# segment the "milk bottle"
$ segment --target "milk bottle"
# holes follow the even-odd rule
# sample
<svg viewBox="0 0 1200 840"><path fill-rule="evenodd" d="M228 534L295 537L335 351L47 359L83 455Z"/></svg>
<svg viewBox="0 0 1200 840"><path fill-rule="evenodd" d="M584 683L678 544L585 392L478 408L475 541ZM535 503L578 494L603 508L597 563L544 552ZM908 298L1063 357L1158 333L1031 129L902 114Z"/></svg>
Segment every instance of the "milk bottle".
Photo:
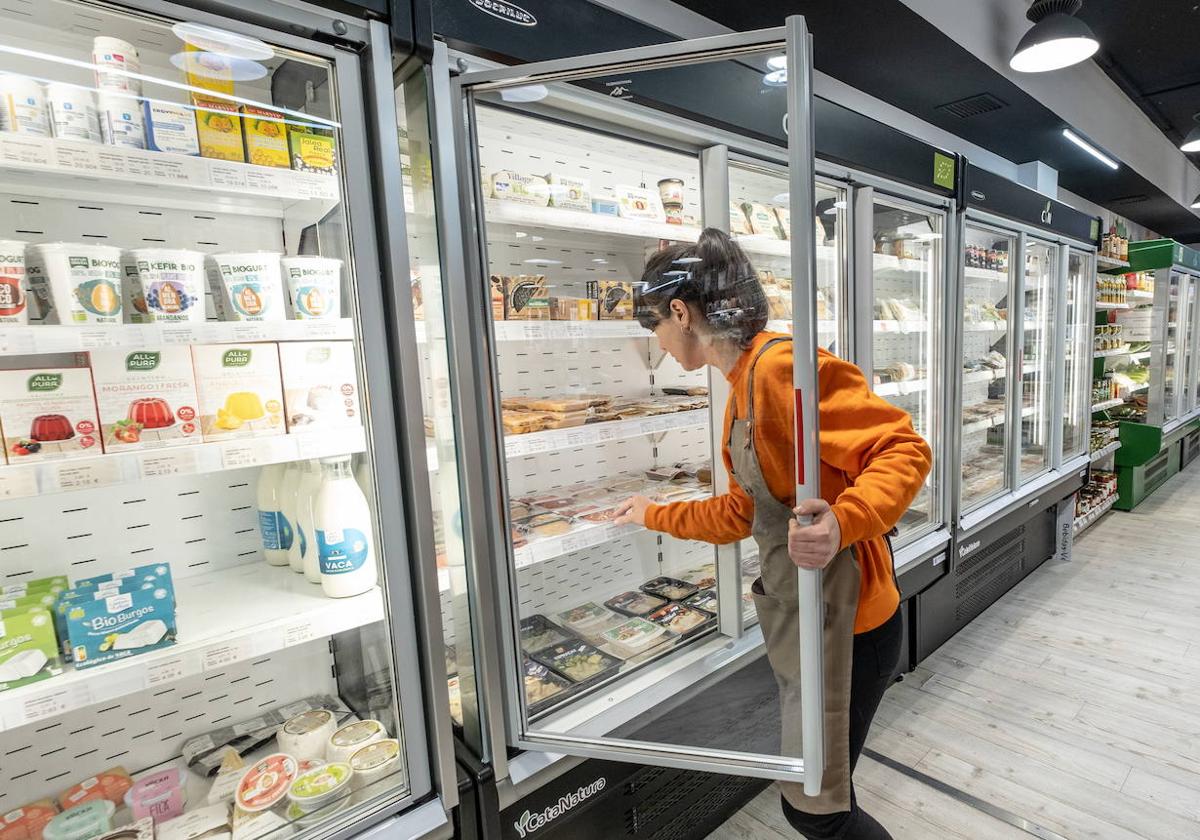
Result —
<svg viewBox="0 0 1200 840"><path fill-rule="evenodd" d="M292 564L291 549L295 542L295 519L296 494L301 476L301 462L292 462L287 465L281 484L280 498L281 510L280 514L283 530L283 547L286 551L287 565L291 565L294 571L301 572L303 567L299 568Z"/></svg>
<svg viewBox="0 0 1200 840"><path fill-rule="evenodd" d="M265 558L270 565L281 566L289 564L287 547L284 543L284 523L281 517L283 482L287 466L283 464L272 464L261 469L257 487L256 500L261 538Z"/></svg>
<svg viewBox="0 0 1200 840"><path fill-rule="evenodd" d="M305 577L310 583L317 584L321 583L317 548L312 513L314 504L322 482L322 472L319 462L310 460L306 462L297 493L296 530L292 551L299 551L301 568Z"/></svg>
<svg viewBox="0 0 1200 840"><path fill-rule="evenodd" d="M322 479L312 512L317 544L320 580L325 594L330 597L349 597L369 591L378 583L370 511L367 501L353 474L350 455L321 459Z"/></svg>

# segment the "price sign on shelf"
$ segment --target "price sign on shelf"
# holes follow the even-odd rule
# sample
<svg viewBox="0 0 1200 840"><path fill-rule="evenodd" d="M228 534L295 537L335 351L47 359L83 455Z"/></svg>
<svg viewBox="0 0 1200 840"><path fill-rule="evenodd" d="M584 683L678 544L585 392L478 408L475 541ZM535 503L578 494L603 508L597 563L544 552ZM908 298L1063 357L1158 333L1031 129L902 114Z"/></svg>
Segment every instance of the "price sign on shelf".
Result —
<svg viewBox="0 0 1200 840"><path fill-rule="evenodd" d="M244 165L209 162L209 176L212 186L221 188L243 190L247 189L247 183Z"/></svg>
<svg viewBox="0 0 1200 840"><path fill-rule="evenodd" d="M184 344L197 343L203 339L199 332L199 324L180 323L178 324L164 324L160 326L160 340L165 344Z"/></svg>
<svg viewBox="0 0 1200 840"><path fill-rule="evenodd" d="M236 322L231 329L232 337L233 341L259 341L269 338L267 322Z"/></svg>
<svg viewBox="0 0 1200 840"><path fill-rule="evenodd" d="M566 435L566 447L577 447L585 445L588 442L589 434L581 429L569 430Z"/></svg>
<svg viewBox="0 0 1200 840"><path fill-rule="evenodd" d="M140 475L144 478L189 474L197 473L197 464L195 452L184 450L176 452L149 454L142 456L140 467Z"/></svg>
<svg viewBox="0 0 1200 840"><path fill-rule="evenodd" d="M618 437L614 429L610 428L605 424L599 424L595 431L595 440L598 442L606 442L614 440Z"/></svg>
<svg viewBox="0 0 1200 840"><path fill-rule="evenodd" d="M99 172L105 175L118 175L123 176L127 174L126 159L125 155L121 153L99 150L97 154L96 167Z"/></svg>
<svg viewBox="0 0 1200 840"><path fill-rule="evenodd" d="M67 141L58 141L54 148L54 165L61 169L88 172L94 171L97 167L97 151L95 147L71 143Z"/></svg>
<svg viewBox="0 0 1200 840"><path fill-rule="evenodd" d="M148 687L152 687L176 681L193 672L196 664L187 662L188 657L181 655L152 663L146 669L146 683Z"/></svg>
<svg viewBox="0 0 1200 840"><path fill-rule="evenodd" d="M289 647L303 643L317 637L316 629L311 621L305 621L286 626L283 633L283 643L285 647Z"/></svg>
<svg viewBox="0 0 1200 840"><path fill-rule="evenodd" d="M10 134L0 140L0 160L7 162L47 166L51 164L49 149L49 141L41 139L15 137Z"/></svg>
<svg viewBox="0 0 1200 840"><path fill-rule="evenodd" d="M102 486L119 482L123 479L118 458L110 461L95 460L74 464L68 462L52 465L58 489L63 491L83 489Z"/></svg>
<svg viewBox="0 0 1200 840"><path fill-rule="evenodd" d="M283 171L265 167L261 168L248 168L245 174L246 185L250 190L263 195L281 195L284 191L284 184L280 175Z"/></svg>
<svg viewBox="0 0 1200 840"><path fill-rule="evenodd" d="M259 455L260 450L255 444L245 444L247 445L227 446L222 453L222 469L233 469L258 465L260 461Z"/></svg>
<svg viewBox="0 0 1200 840"><path fill-rule="evenodd" d="M211 645L202 651L202 667L205 672L220 669L228 665L242 660L248 657L245 640L239 639L228 642Z"/></svg>
<svg viewBox="0 0 1200 840"><path fill-rule="evenodd" d="M35 469L31 467L23 467L17 466L0 471L0 498L22 498L37 495L38 489Z"/></svg>
<svg viewBox="0 0 1200 840"><path fill-rule="evenodd" d="M90 690L86 682L70 686L50 689L25 699L20 708L20 715L26 724L49 717L53 717L88 704L92 701Z"/></svg>
<svg viewBox="0 0 1200 840"><path fill-rule="evenodd" d="M204 166L202 162L191 158L175 159L157 155L151 159L152 176L156 180L178 185L204 185Z"/></svg>

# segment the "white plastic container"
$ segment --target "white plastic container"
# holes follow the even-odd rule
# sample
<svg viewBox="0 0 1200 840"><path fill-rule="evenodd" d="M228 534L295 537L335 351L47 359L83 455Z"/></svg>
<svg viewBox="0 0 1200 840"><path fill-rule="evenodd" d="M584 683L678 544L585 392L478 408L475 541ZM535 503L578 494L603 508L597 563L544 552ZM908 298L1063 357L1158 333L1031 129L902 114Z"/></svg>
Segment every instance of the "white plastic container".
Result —
<svg viewBox="0 0 1200 840"><path fill-rule="evenodd" d="M99 123L95 95L91 90L74 85L56 82L46 85L46 94L54 136L61 139L99 143L103 141Z"/></svg>
<svg viewBox="0 0 1200 840"><path fill-rule="evenodd" d="M361 790L369 787L384 778L402 769L400 741L394 739L380 739L360 748L351 756L349 763L354 771L353 784L355 790Z"/></svg>
<svg viewBox="0 0 1200 840"><path fill-rule="evenodd" d="M167 323L190 322L202 323L205 319L204 300L204 253L181 249L157 248L138 248L126 252L126 259L136 268L140 292L145 302L146 322Z"/></svg>
<svg viewBox="0 0 1200 840"><path fill-rule="evenodd" d="M297 497L297 540L299 544L302 570L308 582L319 585L321 581L318 552L315 535L315 525L313 512L322 481L322 471L319 463L315 461L308 461L306 470L303 475Z"/></svg>
<svg viewBox="0 0 1200 840"><path fill-rule="evenodd" d="M142 110L139 100L127 95L102 92L98 96L98 110L103 142L112 146L137 149L146 149Z"/></svg>
<svg viewBox="0 0 1200 840"><path fill-rule="evenodd" d="M117 247L78 243L47 243L35 245L31 248L48 287L52 310L48 321L63 324L109 325L122 323L121 252Z"/></svg>
<svg viewBox="0 0 1200 840"><path fill-rule="evenodd" d="M281 259L283 275L286 280L294 318L298 320L307 319L335 319L341 317L341 260L317 256L288 256Z"/></svg>
<svg viewBox="0 0 1200 840"><path fill-rule="evenodd" d="M17 240L0 240L0 324L28 324L28 309L25 249L27 243Z"/></svg>
<svg viewBox="0 0 1200 840"><path fill-rule="evenodd" d="M47 112L45 90L42 84L28 77L13 73L1 73L0 78L0 131L43 137L50 136L51 130Z"/></svg>
<svg viewBox="0 0 1200 840"><path fill-rule="evenodd" d="M286 319L279 253L263 251L212 254L207 261L209 284L218 305L219 318L226 321L277 321Z"/></svg>
<svg viewBox="0 0 1200 840"><path fill-rule="evenodd" d="M256 490L256 505L258 512L260 533L265 558L271 566L288 566L288 549L284 544L284 522L281 518L283 481L288 465L282 464L273 464L262 468Z"/></svg>
<svg viewBox="0 0 1200 840"><path fill-rule="evenodd" d="M127 73L140 73L140 61L136 48L131 44L119 38L104 36L94 37L92 58L95 65L96 86L100 90L140 96L142 91L141 80L127 75Z"/></svg>
<svg viewBox="0 0 1200 840"><path fill-rule="evenodd" d="M323 475L313 512L321 583L324 593L330 597L351 597L371 590L377 584L377 570L373 547L373 532L369 505L353 475L350 455L321 459Z"/></svg>
<svg viewBox="0 0 1200 840"><path fill-rule="evenodd" d="M387 738L387 731L381 723L372 719L365 719L344 725L330 736L326 749L326 757L329 762L334 763L348 762L351 757L366 745Z"/></svg>
<svg viewBox="0 0 1200 840"><path fill-rule="evenodd" d="M337 729L336 716L327 709L313 709L292 717L279 730L277 737L279 750L295 757L301 761L324 759L328 741Z"/></svg>
<svg viewBox="0 0 1200 840"><path fill-rule="evenodd" d="M280 515L284 530L287 552L288 565L297 573L302 573L303 569L292 564L292 548L297 544L296 521L296 511L297 493L302 475L303 462L292 462L287 465L281 484L281 511Z"/></svg>

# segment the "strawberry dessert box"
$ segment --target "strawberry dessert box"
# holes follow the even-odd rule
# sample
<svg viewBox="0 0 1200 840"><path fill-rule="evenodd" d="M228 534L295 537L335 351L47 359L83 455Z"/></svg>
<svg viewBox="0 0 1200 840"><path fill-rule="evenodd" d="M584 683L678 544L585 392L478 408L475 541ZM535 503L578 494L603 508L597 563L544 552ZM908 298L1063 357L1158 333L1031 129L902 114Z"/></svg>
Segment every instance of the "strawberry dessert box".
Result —
<svg viewBox="0 0 1200 840"><path fill-rule="evenodd" d="M202 442L198 419L198 401L190 351L187 346L164 346L152 349L117 348L91 351L90 356L104 452L117 452L172 447Z"/></svg>
<svg viewBox="0 0 1200 840"><path fill-rule="evenodd" d="M86 367L49 367L0 370L0 422L8 464L14 464L79 457L97 456L102 454L98 432L98 422L90 372Z"/></svg>

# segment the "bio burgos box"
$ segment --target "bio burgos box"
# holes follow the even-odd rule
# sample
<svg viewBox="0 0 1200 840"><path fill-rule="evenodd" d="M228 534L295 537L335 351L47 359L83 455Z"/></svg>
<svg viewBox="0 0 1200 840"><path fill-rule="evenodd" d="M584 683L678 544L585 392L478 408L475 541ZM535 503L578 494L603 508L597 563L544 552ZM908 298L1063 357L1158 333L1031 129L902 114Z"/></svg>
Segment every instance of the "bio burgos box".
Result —
<svg viewBox="0 0 1200 840"><path fill-rule="evenodd" d="M278 348L274 343L196 345L191 348L198 395L202 435L206 442L281 435L285 433Z"/></svg>
<svg viewBox="0 0 1200 840"><path fill-rule="evenodd" d="M101 600L114 595L129 594L145 591L164 590L174 603L173 581L168 564L159 563L78 580L73 587L60 595L54 609L55 629L60 640L64 655L68 657L73 656L67 617L73 608L85 603Z"/></svg>
<svg viewBox="0 0 1200 840"><path fill-rule="evenodd" d="M62 669L50 612L45 609L34 609L26 611L6 611L0 615L0 691L6 690L42 680L61 673Z"/></svg>
<svg viewBox="0 0 1200 840"><path fill-rule="evenodd" d="M92 372L105 453L170 447L201 442L201 434L197 418L198 404L191 354L187 346L165 346L150 350L111 349L91 351Z"/></svg>
<svg viewBox="0 0 1200 840"><path fill-rule="evenodd" d="M98 425L91 373L86 367L68 368L27 369L0 371L0 425L3 429L4 448L10 464L85 456L97 456L101 454L97 433Z"/></svg>
<svg viewBox="0 0 1200 840"><path fill-rule="evenodd" d="M66 629L73 662L80 670L160 649L174 644L176 636L175 601L172 588L164 585L113 594L92 599L83 598L71 604L66 611Z"/></svg>
<svg viewBox="0 0 1200 840"><path fill-rule="evenodd" d="M348 341L281 342L279 349L288 432L361 426L362 421L358 397L358 384L353 343Z"/></svg>

